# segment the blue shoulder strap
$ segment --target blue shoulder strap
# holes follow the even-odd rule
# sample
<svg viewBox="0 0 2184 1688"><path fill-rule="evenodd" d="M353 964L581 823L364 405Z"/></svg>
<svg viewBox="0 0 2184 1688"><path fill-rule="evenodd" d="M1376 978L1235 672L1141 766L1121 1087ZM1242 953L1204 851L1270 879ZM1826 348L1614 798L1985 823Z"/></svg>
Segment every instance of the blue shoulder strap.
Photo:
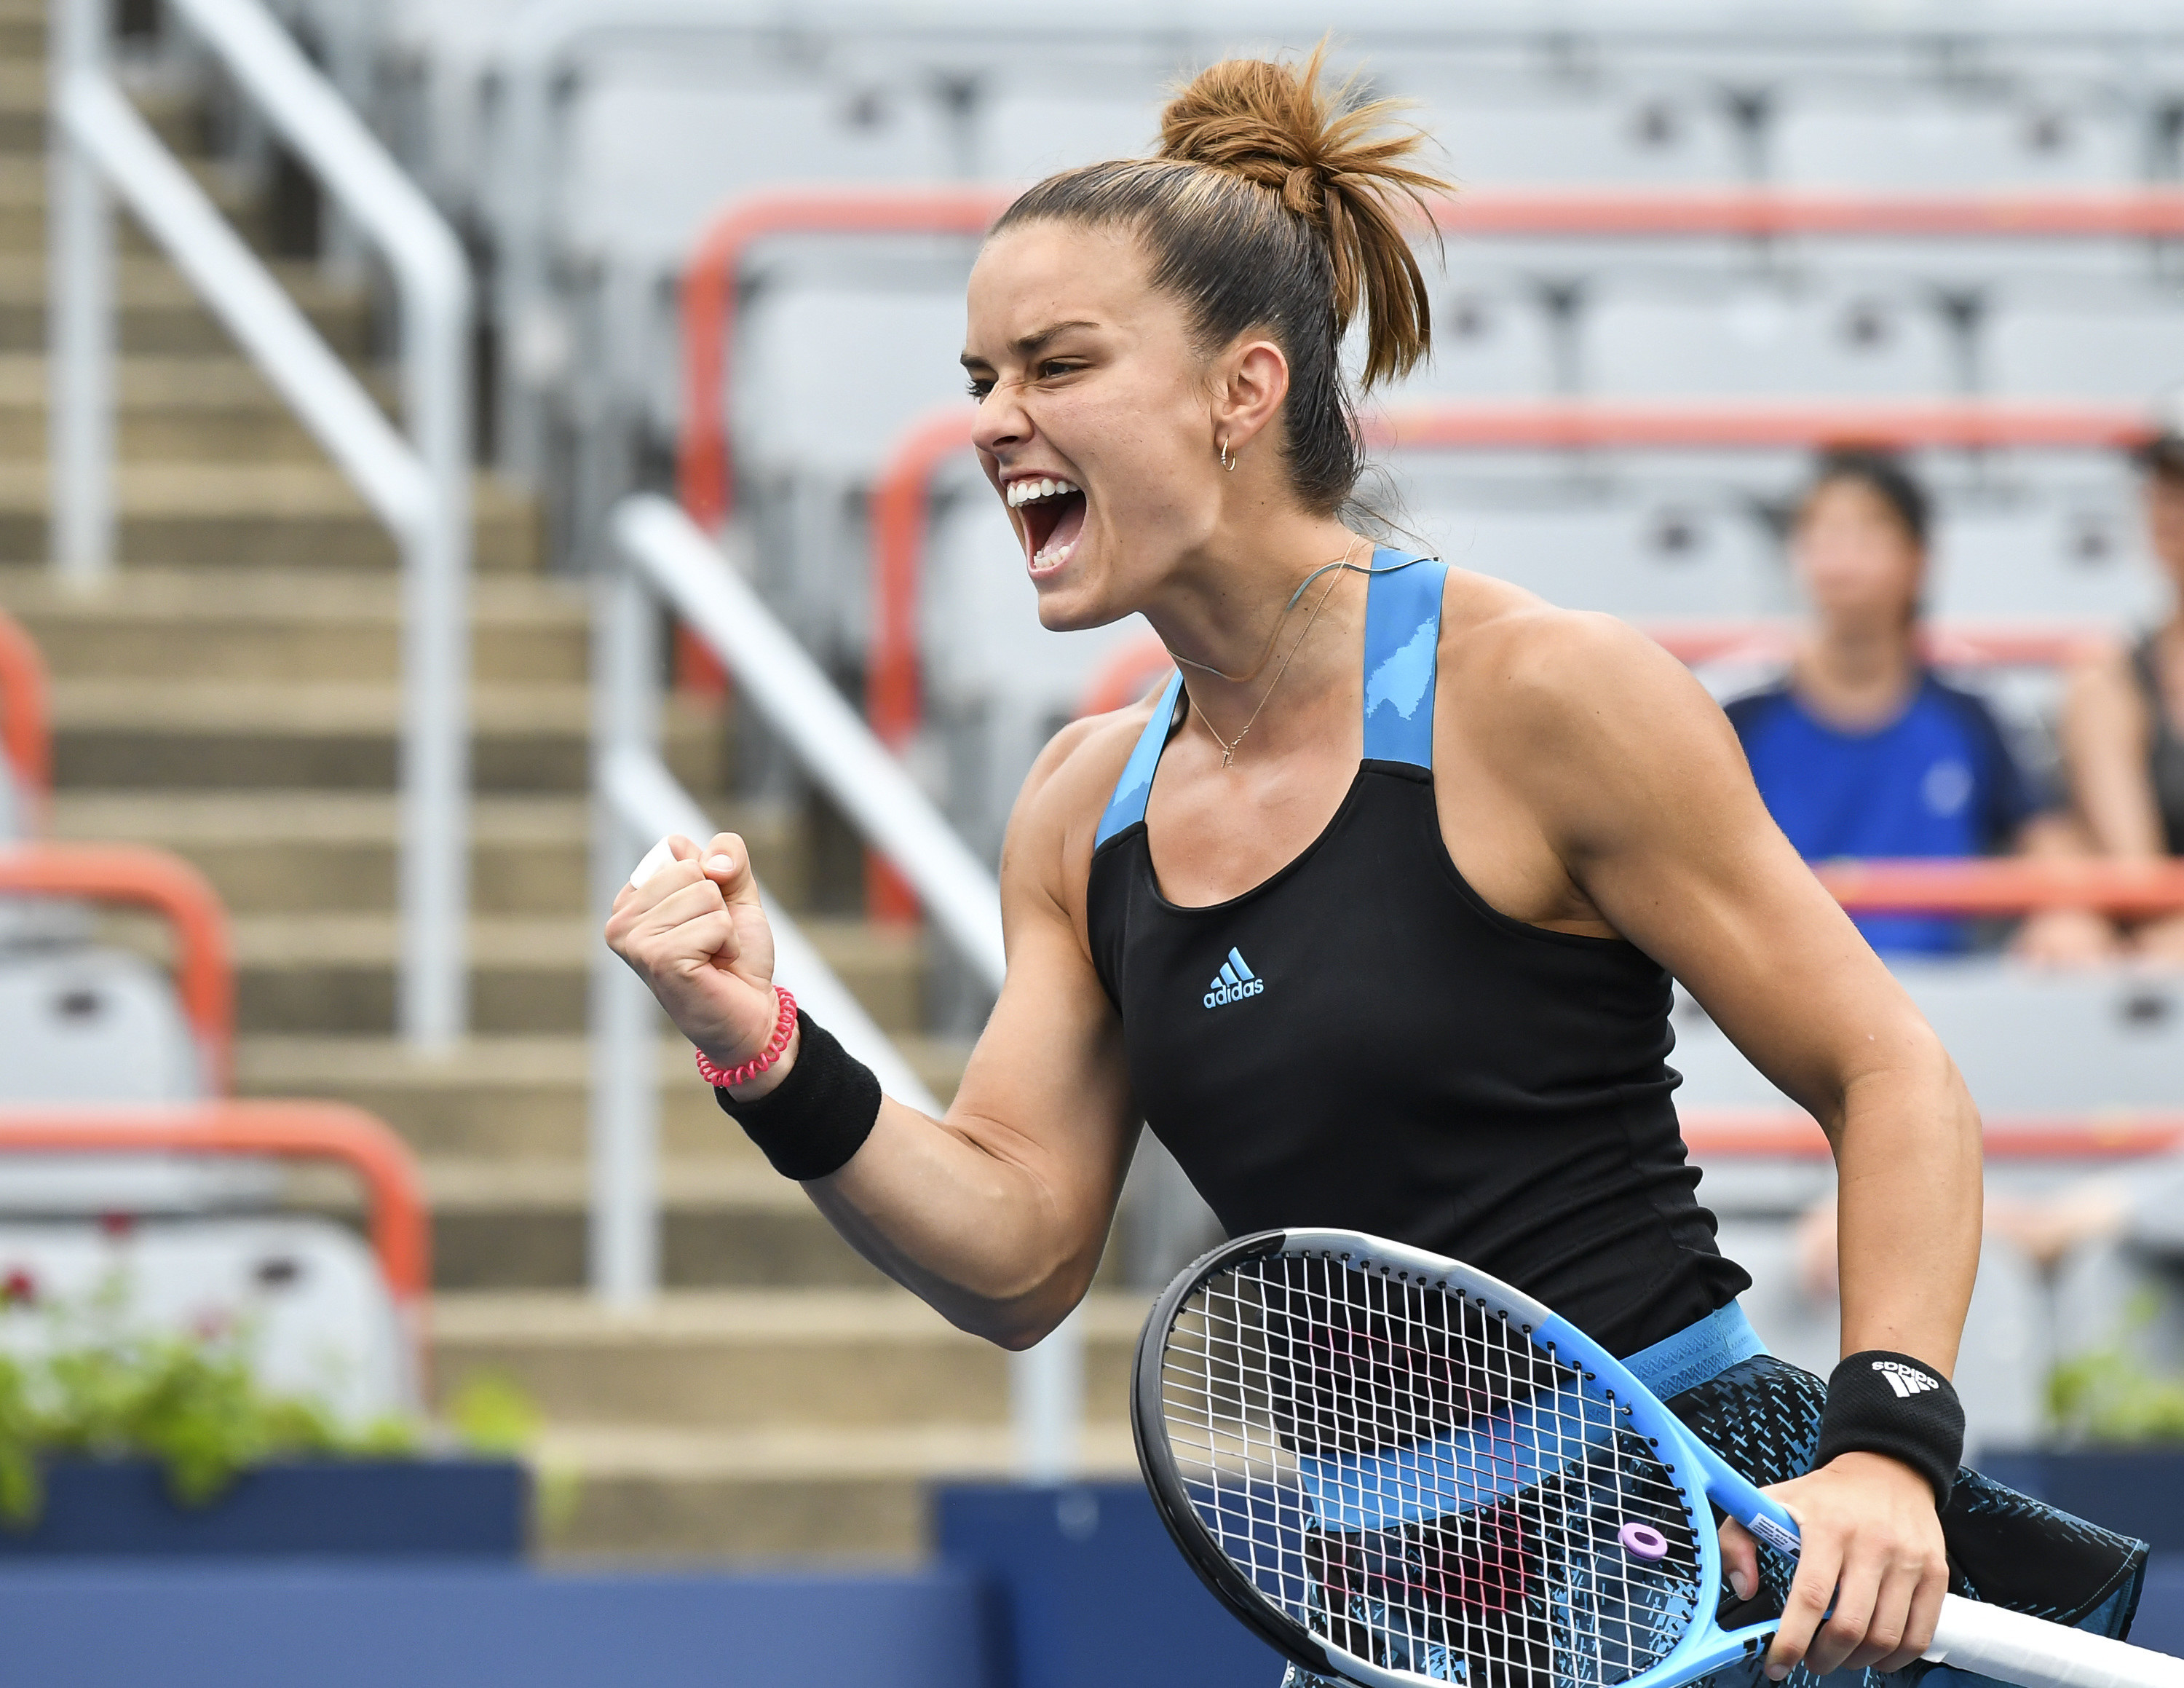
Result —
<svg viewBox="0 0 2184 1688"><path fill-rule="evenodd" d="M1154 711L1123 770L1095 833L1095 851L1112 837L1144 819L1156 769L1171 730L1176 703L1182 687L1182 675L1178 668L1162 692Z"/></svg>
<svg viewBox="0 0 2184 1688"><path fill-rule="evenodd" d="M1447 565L1436 558L1407 558L1401 553L1384 548L1375 552L1368 590L1364 646L1363 752L1364 759L1406 763L1429 770L1432 765L1432 735L1441 601Z"/></svg>

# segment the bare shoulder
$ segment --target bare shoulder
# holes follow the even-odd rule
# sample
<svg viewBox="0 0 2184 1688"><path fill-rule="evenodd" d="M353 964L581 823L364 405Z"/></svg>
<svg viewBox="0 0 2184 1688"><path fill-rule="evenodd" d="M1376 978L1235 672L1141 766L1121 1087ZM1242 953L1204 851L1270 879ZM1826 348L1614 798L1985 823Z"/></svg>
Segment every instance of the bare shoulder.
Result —
<svg viewBox="0 0 2184 1688"><path fill-rule="evenodd" d="M1719 713L1681 663L1635 628L1609 615L1559 608L1508 583L1452 570L1446 604L1440 656L1442 675L1461 692L1469 718L1504 730L1561 729L1578 721L1618 717L1630 711L1697 709L1708 717Z"/></svg>
<svg viewBox="0 0 2184 1688"><path fill-rule="evenodd" d="M1002 859L1004 887L1036 885L1073 918L1080 917L1096 828L1124 766L1153 713L1157 698L1149 697L1128 707L1072 722L1057 732L1043 749L1022 785L1011 819Z"/></svg>

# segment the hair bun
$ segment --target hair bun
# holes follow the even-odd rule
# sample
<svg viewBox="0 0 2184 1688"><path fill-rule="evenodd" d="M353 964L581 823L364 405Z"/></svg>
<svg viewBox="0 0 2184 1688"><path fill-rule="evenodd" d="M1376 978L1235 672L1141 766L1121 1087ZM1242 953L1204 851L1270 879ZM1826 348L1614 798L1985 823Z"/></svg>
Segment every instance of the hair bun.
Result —
<svg viewBox="0 0 2184 1688"><path fill-rule="evenodd" d="M1323 40L1301 65L1243 58L1222 61L1203 70L1172 100L1162 114L1159 159L1215 168L1279 193L1284 210L1318 226L1326 240L1332 265L1338 326L1345 330L1362 305L1368 319L1367 387L1409 371L1429 350L1431 323L1425 285L1404 225L1434 226L1425 194L1448 191L1448 182L1411 163L1427 139L1414 125L1389 129L1406 103L1383 99L1351 109L1348 84L1330 94L1321 82L1327 44Z"/></svg>

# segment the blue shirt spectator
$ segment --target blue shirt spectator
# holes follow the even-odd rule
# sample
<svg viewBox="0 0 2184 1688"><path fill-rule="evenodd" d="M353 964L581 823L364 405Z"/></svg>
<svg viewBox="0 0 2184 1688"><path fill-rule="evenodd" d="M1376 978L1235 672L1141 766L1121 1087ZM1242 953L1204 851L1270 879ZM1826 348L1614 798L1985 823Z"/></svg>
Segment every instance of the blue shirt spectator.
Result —
<svg viewBox="0 0 2184 1688"><path fill-rule="evenodd" d="M1808 859L1975 856L2008 852L2041 807L2010 752L1991 710L1981 699L1923 674L1908 705L1893 720L1866 730L1852 730L1820 720L1805 708L1787 683L1733 701L1727 707L1762 796L1792 845ZM1891 914L1858 916L1856 924L1880 952L1947 953L1962 950L1967 940L1964 923L1948 918Z"/></svg>

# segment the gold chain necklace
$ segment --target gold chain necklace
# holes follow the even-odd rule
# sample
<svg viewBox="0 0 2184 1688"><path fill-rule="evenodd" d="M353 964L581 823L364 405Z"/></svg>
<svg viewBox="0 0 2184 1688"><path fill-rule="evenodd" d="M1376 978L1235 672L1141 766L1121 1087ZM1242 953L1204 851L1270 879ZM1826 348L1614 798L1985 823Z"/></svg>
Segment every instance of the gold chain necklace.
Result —
<svg viewBox="0 0 2184 1688"><path fill-rule="evenodd" d="M1343 575L1338 572L1321 595L1300 634L1267 688L1249 719L1234 741L1224 740L1214 728L1195 697L1190 696L1191 707L1223 751L1223 769L1232 767L1234 755L1262 713L1273 690L1277 688L1336 586L1340 584Z"/></svg>

